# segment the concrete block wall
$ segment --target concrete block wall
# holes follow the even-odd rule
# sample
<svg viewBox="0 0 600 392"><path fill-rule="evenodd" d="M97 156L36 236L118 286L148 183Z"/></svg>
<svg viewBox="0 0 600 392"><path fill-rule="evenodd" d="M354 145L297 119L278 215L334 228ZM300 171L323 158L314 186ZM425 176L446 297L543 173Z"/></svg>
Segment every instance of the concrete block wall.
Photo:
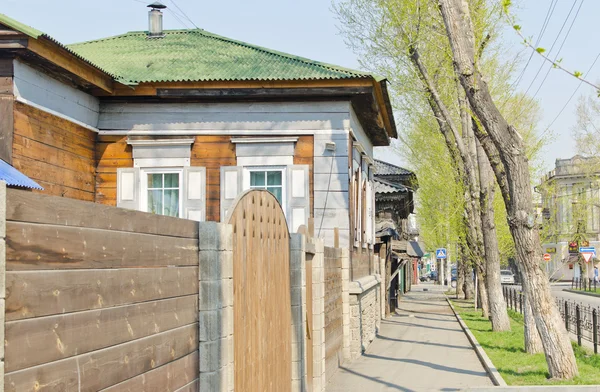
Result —
<svg viewBox="0 0 600 392"><path fill-rule="evenodd" d="M233 287L233 262L232 225L213 222L199 222L199 229L199 373L199 383L202 391L217 391L228 392L234 390L234 380L233 307L234 298Z"/></svg>
<svg viewBox="0 0 600 392"><path fill-rule="evenodd" d="M291 390L294 392L303 392L307 389L306 379L307 375L306 360L306 341L305 337L306 325L306 274L305 253L306 249L305 238L304 234L290 234L290 283L292 315L292 368L291 372L292 376L292 386Z"/></svg>
<svg viewBox="0 0 600 392"><path fill-rule="evenodd" d="M325 376L325 357L326 353L325 342L325 316L324 311L325 299L324 264L324 240L314 238L310 240L314 246L315 253L312 262L312 288L313 302L311 310L313 315L312 335L313 347L312 346L313 354L313 392L320 392L325 390L326 383Z"/></svg>
<svg viewBox="0 0 600 392"><path fill-rule="evenodd" d="M374 339L380 326L381 314L380 298L381 296L379 275L370 275L355 281L350 282L349 293L350 323L350 360L358 359Z"/></svg>

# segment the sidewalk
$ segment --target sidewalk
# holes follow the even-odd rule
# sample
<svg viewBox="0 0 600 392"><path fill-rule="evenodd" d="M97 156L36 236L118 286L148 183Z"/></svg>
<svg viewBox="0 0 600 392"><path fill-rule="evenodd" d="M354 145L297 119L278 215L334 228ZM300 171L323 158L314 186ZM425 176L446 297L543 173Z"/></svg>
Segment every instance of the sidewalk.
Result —
<svg viewBox="0 0 600 392"><path fill-rule="evenodd" d="M409 293L403 298L397 314L382 322L382 326L378 336L363 356L347 366L342 366L327 386L327 392L415 391L458 390L469 387L484 387L493 385L462 330L445 299L440 287L429 284L421 284L413 287L414 291ZM423 288L430 289L424 293Z"/></svg>

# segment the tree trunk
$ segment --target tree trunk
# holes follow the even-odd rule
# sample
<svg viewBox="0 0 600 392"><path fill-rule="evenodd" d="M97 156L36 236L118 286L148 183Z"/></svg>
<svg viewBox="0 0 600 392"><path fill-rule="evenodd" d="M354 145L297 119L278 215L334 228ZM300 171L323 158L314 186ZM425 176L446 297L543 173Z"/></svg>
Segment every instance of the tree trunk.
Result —
<svg viewBox="0 0 600 392"><path fill-rule="evenodd" d="M482 227L486 258L486 263L485 267L490 317L493 331L507 331L511 329L506 303L503 297L500 274L500 258L496 233L495 222L495 215L493 203L496 183L493 178L493 173L487 157L480 143L476 141L480 181L481 197L481 209Z"/></svg>
<svg viewBox="0 0 600 392"><path fill-rule="evenodd" d="M475 41L467 0L439 0L444 21L461 82L474 113L481 123L497 150L506 174L506 178L501 178L502 174L497 170L500 164L494 161L484 143L486 140L480 139L492 164L499 183L508 180L508 192L501 186L506 206L509 226L516 246L517 260L523 268L524 286L530 300L532 311L542 342L550 376L559 379L569 379L579 374L570 340L564 332L560 315L552 297L548 280L540 265L542 258L539 234L535 226L535 213L533 207L529 166L522 139L515 129L508 124L494 103L486 83L475 63Z"/></svg>
<svg viewBox="0 0 600 392"><path fill-rule="evenodd" d="M415 67L428 95L428 102L438 123L440 131L443 135L454 166L457 172L457 178L461 180L464 186L464 198L466 241L469 257L473 265L484 268L483 236L481 231L480 198L479 182L476 158L476 150L474 142L470 146L468 137L473 134L469 130L471 122L467 121L467 102L461 102L461 96L459 93L459 104L461 111L461 122L464 128L462 136L442 100L433 82L420 58L419 49L411 45L409 52L411 61Z"/></svg>
<svg viewBox="0 0 600 392"><path fill-rule="evenodd" d="M464 299L469 300L473 298L474 292L474 283L472 277L472 266L470 260L468 249L466 248L465 244L461 243L460 248L461 246L462 271L464 278L464 289L463 287L464 295Z"/></svg>
<svg viewBox="0 0 600 392"><path fill-rule="evenodd" d="M465 296L464 286L465 282L465 276L464 272L463 267L464 262L461 253L461 256L457 255L457 274L456 291L456 295L457 299L459 299Z"/></svg>
<svg viewBox="0 0 600 392"><path fill-rule="evenodd" d="M523 290L524 322L524 334L525 348L526 352L531 354L535 354L543 352L543 347L541 339L537 329L528 297L528 295Z"/></svg>
<svg viewBox="0 0 600 392"><path fill-rule="evenodd" d="M487 287L485 273L485 269L483 265L481 266L477 266L476 268L478 283L478 293L482 311L482 317L489 318L489 300Z"/></svg>

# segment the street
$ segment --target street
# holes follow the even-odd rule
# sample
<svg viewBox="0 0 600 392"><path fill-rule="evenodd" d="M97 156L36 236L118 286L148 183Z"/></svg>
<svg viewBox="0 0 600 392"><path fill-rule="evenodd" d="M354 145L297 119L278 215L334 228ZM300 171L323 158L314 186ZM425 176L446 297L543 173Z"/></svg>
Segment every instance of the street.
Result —
<svg viewBox="0 0 600 392"><path fill-rule="evenodd" d="M588 295L578 294L564 291L562 290L571 288L571 283L567 282L562 282L558 283L551 284L551 289L554 297L573 301L578 303L595 307L600 307L600 297L593 297Z"/></svg>

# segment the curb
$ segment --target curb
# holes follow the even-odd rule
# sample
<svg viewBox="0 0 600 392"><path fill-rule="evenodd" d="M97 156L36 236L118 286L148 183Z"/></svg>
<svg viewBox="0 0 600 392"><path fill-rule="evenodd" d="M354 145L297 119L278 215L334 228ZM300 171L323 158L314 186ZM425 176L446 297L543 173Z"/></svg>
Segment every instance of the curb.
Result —
<svg viewBox="0 0 600 392"><path fill-rule="evenodd" d="M563 289L563 291L577 294L582 295L598 298L600 297L600 294L596 294L585 292L580 291L576 290L568 289Z"/></svg>
<svg viewBox="0 0 600 392"><path fill-rule="evenodd" d="M459 315L456 311L449 298L446 295L446 299L449 305L458 321L460 325L474 349L479 359L489 376L495 386L509 386L502 377L489 358L475 337Z"/></svg>

